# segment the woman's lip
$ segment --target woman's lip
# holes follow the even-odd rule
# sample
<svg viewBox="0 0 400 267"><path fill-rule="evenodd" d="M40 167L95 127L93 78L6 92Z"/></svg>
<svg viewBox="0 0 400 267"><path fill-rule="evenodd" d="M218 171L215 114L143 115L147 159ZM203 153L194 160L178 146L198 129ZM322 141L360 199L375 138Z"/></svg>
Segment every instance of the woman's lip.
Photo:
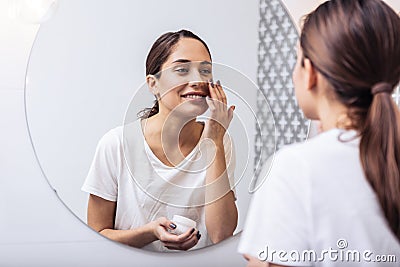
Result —
<svg viewBox="0 0 400 267"><path fill-rule="evenodd" d="M204 101L205 103L206 97L207 96L204 96L196 95L196 97L184 96L180 96L185 100L183 101L188 101L193 102L191 101L198 102L202 102Z"/></svg>
<svg viewBox="0 0 400 267"><path fill-rule="evenodd" d="M189 97L185 97L183 96L181 97L187 100L205 100L206 96L196 97L195 98Z"/></svg>
<svg viewBox="0 0 400 267"><path fill-rule="evenodd" d="M205 92L193 91L190 92L187 92L181 95L182 97L190 95L196 95L205 97L209 95Z"/></svg>

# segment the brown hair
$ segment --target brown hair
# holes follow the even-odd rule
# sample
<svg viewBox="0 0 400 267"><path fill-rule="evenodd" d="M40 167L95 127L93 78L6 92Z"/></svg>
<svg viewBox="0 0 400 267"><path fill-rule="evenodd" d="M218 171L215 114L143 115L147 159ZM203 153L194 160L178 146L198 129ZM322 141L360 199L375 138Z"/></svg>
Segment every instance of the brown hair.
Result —
<svg viewBox="0 0 400 267"><path fill-rule="evenodd" d="M400 78L400 18L390 7L380 0L333 0L324 3L306 17L304 22L300 40L300 44L305 58L309 59L314 67L326 78L329 83L335 98L348 107L348 116L352 122L350 128L356 129L360 135L360 159L366 178L374 190L390 228L400 241L400 112L393 100L391 95Z"/></svg>
<svg viewBox="0 0 400 267"><path fill-rule="evenodd" d="M209 49L206 43L202 39L192 32L184 29L176 32L169 32L165 33L158 38L154 43L151 48L147 56L146 63L146 75L152 74L158 79L161 75L161 68L168 58L172 52L179 40L183 38L190 38L195 39L199 41L204 45L208 52L211 59L211 54ZM152 108L146 108L140 111L137 115L140 118L145 119L150 117L158 113L159 109L158 100L156 99Z"/></svg>

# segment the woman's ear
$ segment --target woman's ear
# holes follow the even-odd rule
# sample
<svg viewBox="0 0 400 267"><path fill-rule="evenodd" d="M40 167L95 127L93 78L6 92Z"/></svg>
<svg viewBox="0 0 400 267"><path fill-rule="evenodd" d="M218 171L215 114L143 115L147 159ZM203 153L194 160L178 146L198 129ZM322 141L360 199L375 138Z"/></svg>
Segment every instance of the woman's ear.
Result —
<svg viewBox="0 0 400 267"><path fill-rule="evenodd" d="M306 87L304 87L308 90L313 90L315 87L316 89L317 81L317 72L311 61L307 58L304 58L305 79Z"/></svg>
<svg viewBox="0 0 400 267"><path fill-rule="evenodd" d="M157 90L158 79L153 75L147 75L146 78L146 82L150 91L153 95L158 95L159 93L158 88Z"/></svg>

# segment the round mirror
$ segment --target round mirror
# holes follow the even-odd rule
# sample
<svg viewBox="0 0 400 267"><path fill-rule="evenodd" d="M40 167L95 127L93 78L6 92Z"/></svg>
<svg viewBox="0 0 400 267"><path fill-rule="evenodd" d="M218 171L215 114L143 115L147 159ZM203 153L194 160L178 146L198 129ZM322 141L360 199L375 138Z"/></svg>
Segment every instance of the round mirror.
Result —
<svg viewBox="0 0 400 267"><path fill-rule="evenodd" d="M208 204L224 196L232 189L238 215L233 234L237 234L242 230L251 194L263 180L269 168L265 160L284 144L303 140L307 137L308 123L302 116L295 102L291 74L295 61L296 29L286 11L279 1L263 2L258 18L258 3L248 3L244 1L216 1L207 0L193 8L193 4L179 1L150 1L138 3L133 1L71 1L60 2L52 19L41 26L31 53L26 80L25 102L28 126L36 156L46 178L68 208L82 221L87 222L88 193L81 190L93 163L100 140L112 129L120 127L123 138L124 156L132 187L137 187L146 196L152 199L152 204L167 206L164 216L171 220L174 215L185 215L190 218L190 213L182 213L182 209L202 209ZM214 83L218 79L227 96L228 106L235 105L234 116L227 130L235 157L226 158L227 167L234 166L230 189L214 196L211 201L186 201L183 192L193 192L191 186L173 183L171 194L161 196L157 186L147 184L148 180L137 179L136 170L130 163L129 159L134 156L129 148L136 139L129 136L132 124L140 122L137 113L144 108L152 107L155 94L146 82L145 63L146 57L154 41L163 33L187 28L201 37L211 50ZM211 115L206 110L195 118L206 125ZM153 151L151 145L142 154L147 160ZM213 243L203 234L204 243L195 248L204 247ZM196 210L194 219L204 216L203 211ZM171 251L164 248L148 248L157 251ZM116 200L114 195L108 201ZM153 213L148 219L155 218ZM146 126L138 129L146 130Z"/></svg>

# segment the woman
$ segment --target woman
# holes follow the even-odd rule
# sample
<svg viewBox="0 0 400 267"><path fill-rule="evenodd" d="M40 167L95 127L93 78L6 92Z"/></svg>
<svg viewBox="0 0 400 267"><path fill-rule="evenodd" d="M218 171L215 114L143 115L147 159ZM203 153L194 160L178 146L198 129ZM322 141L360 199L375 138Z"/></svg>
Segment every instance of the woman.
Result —
<svg viewBox="0 0 400 267"><path fill-rule="evenodd" d="M400 260L400 119L399 110L391 96L400 79L400 17L381 0L333 0L324 3L306 17L300 38L297 61L293 74L295 90L299 105L308 118L318 120L322 123L322 133L306 142L289 146L278 152L270 173L261 187L254 195L238 251L244 254L249 266L325 266L352 265L369 266L382 265L381 255L386 255L386 262L394 254Z"/></svg>
<svg viewBox="0 0 400 267"><path fill-rule="evenodd" d="M231 188L230 181L233 177L234 164L231 144L226 131L233 116L234 106L227 108L227 100L220 83L214 84L212 80L212 67L210 51L204 41L190 31L182 30L177 32L168 32L158 38L151 48L146 61L146 81L149 88L156 98L155 106L142 112L141 119L128 125L111 130L100 141L88 176L82 189L90 194L88 205L88 225L103 235L113 240L135 247L157 251L184 250L203 247L220 241L232 235L237 225L237 213L234 194ZM192 228L181 234L174 233L177 224L171 220L174 215L180 215L196 221L198 227ZM206 167L198 165L203 161L201 157L205 149L212 158ZM204 123L196 121L196 117L204 113L209 108L211 117Z"/></svg>

